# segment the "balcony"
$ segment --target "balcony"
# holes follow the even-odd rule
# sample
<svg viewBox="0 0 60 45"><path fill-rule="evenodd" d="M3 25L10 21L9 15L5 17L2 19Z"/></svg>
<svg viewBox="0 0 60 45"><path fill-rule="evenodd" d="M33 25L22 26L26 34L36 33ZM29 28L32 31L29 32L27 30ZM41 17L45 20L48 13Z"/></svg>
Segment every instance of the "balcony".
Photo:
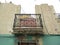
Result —
<svg viewBox="0 0 60 45"><path fill-rule="evenodd" d="M16 34L43 34L43 28L41 16L40 14L15 14L14 24L13 29L13 33Z"/></svg>

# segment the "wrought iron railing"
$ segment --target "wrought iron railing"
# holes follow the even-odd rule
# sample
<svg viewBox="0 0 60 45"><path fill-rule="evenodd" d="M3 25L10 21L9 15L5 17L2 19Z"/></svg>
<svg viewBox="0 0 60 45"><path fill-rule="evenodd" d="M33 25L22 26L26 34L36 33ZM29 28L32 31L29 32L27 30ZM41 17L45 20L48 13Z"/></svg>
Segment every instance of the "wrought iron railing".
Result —
<svg viewBox="0 0 60 45"><path fill-rule="evenodd" d="M28 34L31 33L29 34L42 33L43 31L43 26L41 16L40 14L15 14L15 16L13 28L13 33L23 33Z"/></svg>

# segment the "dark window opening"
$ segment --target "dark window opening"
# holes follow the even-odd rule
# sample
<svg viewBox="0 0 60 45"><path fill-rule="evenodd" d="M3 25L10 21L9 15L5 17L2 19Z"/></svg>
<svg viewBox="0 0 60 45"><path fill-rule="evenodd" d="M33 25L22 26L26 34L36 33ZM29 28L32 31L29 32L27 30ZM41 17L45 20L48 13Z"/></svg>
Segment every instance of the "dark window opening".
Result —
<svg viewBox="0 0 60 45"><path fill-rule="evenodd" d="M18 45L20 45L20 42L18 42Z"/></svg>
<svg viewBox="0 0 60 45"><path fill-rule="evenodd" d="M23 43L25 42L22 43L18 42L18 45L36 45L36 43Z"/></svg>

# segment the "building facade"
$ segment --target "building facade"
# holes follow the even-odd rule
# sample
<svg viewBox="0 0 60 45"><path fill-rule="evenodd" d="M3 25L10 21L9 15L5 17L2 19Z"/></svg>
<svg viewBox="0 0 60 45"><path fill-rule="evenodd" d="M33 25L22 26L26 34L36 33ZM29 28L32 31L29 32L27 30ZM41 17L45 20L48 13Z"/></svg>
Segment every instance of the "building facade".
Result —
<svg viewBox="0 0 60 45"><path fill-rule="evenodd" d="M20 13L21 11L21 6L17 5L15 5L12 3L0 3L0 45L14 45L14 40L16 39L12 38L15 36L12 34L13 30L13 26L14 18L16 13Z"/></svg>
<svg viewBox="0 0 60 45"><path fill-rule="evenodd" d="M56 16L53 6L45 4L41 4L43 5L37 5L35 6L35 10L36 14L41 14L42 18L43 28L44 36L40 39L42 39L42 44L45 45L60 45L60 39L59 41L60 35L59 37L60 33L60 28L59 30L60 25L58 23L56 19Z"/></svg>
<svg viewBox="0 0 60 45"><path fill-rule="evenodd" d="M15 5L12 3L1 3L0 6L0 45L60 45L60 27L59 29L60 26L56 19L56 15L54 14L55 12L53 8L53 6L46 4L36 5L35 8L35 14L21 14L21 6L17 5ZM32 17L33 15L33 19Z"/></svg>
<svg viewBox="0 0 60 45"><path fill-rule="evenodd" d="M60 28L60 13L56 13L57 17L56 15L56 19L58 24L59 30ZM60 33L59 31L58 33Z"/></svg>

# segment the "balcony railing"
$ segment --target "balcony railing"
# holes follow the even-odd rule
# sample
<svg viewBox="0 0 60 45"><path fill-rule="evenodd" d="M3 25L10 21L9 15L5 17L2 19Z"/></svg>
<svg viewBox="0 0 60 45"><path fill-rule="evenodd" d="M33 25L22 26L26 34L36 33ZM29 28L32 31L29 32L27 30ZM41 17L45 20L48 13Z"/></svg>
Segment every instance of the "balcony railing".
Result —
<svg viewBox="0 0 60 45"><path fill-rule="evenodd" d="M40 14L15 14L14 24L13 29L13 33L18 34L16 33L23 34L38 34L36 33L41 34L43 33L43 28L41 16Z"/></svg>

